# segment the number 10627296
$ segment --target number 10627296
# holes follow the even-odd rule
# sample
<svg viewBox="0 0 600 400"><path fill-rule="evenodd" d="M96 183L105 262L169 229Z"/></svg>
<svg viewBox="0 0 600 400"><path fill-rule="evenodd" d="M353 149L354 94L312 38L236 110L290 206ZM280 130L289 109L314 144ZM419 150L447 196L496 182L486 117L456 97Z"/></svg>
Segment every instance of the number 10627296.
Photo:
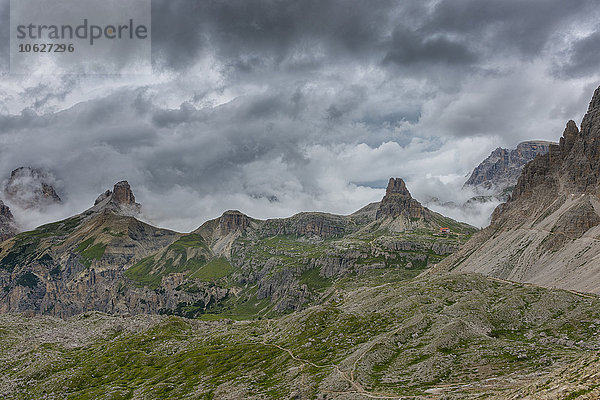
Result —
<svg viewBox="0 0 600 400"><path fill-rule="evenodd" d="M72 53L75 49L73 44L56 44L53 43L49 44L19 44L19 52L22 53L66 53L64 52Z"/></svg>

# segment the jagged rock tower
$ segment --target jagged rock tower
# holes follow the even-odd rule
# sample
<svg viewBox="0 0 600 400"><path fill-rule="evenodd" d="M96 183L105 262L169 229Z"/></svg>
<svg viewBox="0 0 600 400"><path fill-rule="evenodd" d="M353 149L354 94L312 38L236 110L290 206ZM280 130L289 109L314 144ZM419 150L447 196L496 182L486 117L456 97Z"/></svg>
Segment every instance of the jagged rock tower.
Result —
<svg viewBox="0 0 600 400"><path fill-rule="evenodd" d="M413 199L402 178L390 178L386 191L386 194L382 200L376 215L377 220L388 217L393 217L404 216L415 219L427 218L427 214L425 209L417 200Z"/></svg>
<svg viewBox="0 0 600 400"><path fill-rule="evenodd" d="M491 225L476 235L457 253L447 259L439 266L439 270L474 271L501 278L581 291L600 293L600 183L600 87L595 92L579 130L574 121L569 121L558 144L551 145L548 153L538 157L526 165L509 201L499 206L494 212Z"/></svg>

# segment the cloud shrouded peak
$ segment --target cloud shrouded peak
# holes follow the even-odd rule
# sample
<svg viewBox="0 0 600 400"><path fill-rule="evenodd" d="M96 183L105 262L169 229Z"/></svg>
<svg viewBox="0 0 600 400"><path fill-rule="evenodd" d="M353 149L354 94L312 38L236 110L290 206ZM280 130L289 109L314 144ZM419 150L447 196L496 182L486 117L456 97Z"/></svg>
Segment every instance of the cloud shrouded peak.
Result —
<svg viewBox="0 0 600 400"><path fill-rule="evenodd" d="M11 172L10 177L4 184L4 195L11 201L24 208L42 207L54 204L61 203L61 198L57 193L53 185L57 184L56 178L49 172L42 169L27 167L19 167Z"/></svg>

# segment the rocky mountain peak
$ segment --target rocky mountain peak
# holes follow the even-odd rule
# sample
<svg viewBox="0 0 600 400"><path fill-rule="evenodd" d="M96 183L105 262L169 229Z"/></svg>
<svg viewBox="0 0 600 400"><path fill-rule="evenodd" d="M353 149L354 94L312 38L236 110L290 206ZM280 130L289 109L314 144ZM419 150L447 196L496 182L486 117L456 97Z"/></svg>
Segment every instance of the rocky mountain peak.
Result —
<svg viewBox="0 0 600 400"><path fill-rule="evenodd" d="M535 194L550 200L561 192L572 194L580 193L599 194L600 188L600 88L597 88L591 101L587 112L583 119L580 130L572 119L568 122L558 145L550 146L550 151L546 156L538 158L526 166L516 186L512 200L526 199ZM507 207L503 207L502 212L496 212L496 216L502 214Z"/></svg>
<svg viewBox="0 0 600 400"><path fill-rule="evenodd" d="M600 293L600 277L598 265L599 249L591 245L600 227L600 91L598 87L579 130L574 121L568 121L558 144L551 144L548 153L537 157L525 166L510 199L495 209L490 226L473 237L458 253L442 263L458 270L485 273L504 279L522 281L586 292Z"/></svg>
<svg viewBox="0 0 600 400"><path fill-rule="evenodd" d="M598 152L600 151L597 146L595 140L600 138L600 87L596 89L596 90L589 105L588 110L581 123L581 135L586 141L590 141L586 147L586 153L594 158L598 158Z"/></svg>
<svg viewBox="0 0 600 400"><path fill-rule="evenodd" d="M114 185L113 192L113 201L118 204L135 204L135 197L128 182L126 181L120 181Z"/></svg>
<svg viewBox="0 0 600 400"><path fill-rule="evenodd" d="M98 196L94 203L94 205L97 205L112 195L112 191L110 190L108 190Z"/></svg>
<svg viewBox="0 0 600 400"><path fill-rule="evenodd" d="M139 212L141 208L141 205L135 202L135 197L128 182L126 181L120 181L114 185L113 190L108 190L98 196L94 203L94 207L106 208L115 211L125 212L127 214L134 214Z"/></svg>
<svg viewBox="0 0 600 400"><path fill-rule="evenodd" d="M50 172L38 168L24 167L19 167L11 172L10 177L4 186L4 191L8 199L21 207L26 208L44 207L48 205L60 203L61 199L53 186L55 179Z"/></svg>
<svg viewBox="0 0 600 400"><path fill-rule="evenodd" d="M400 178L390 178L388 185L386 189L386 196L390 195L397 194L403 195L411 197L410 193L407 188L405 182Z"/></svg>
<svg viewBox="0 0 600 400"><path fill-rule="evenodd" d="M559 147L561 153L565 153L570 151L574 144L579 138L580 132L576 124L573 120L569 120L567 124L562 137L560 138Z"/></svg>
<svg viewBox="0 0 600 400"><path fill-rule="evenodd" d="M227 234L231 232L242 231L246 229L250 224L250 218L246 215L237 210L228 210L222 214L221 219L220 217L219 225L223 234Z"/></svg>
<svg viewBox="0 0 600 400"><path fill-rule="evenodd" d="M600 113L600 85L595 91L588 108L588 114L595 113Z"/></svg>
<svg viewBox="0 0 600 400"><path fill-rule="evenodd" d="M402 178L391 178L388 183L386 194L382 200L376 215L376 219L381 219L387 217L397 217L401 215L411 218L423 218L425 215L425 209L417 200L413 199Z"/></svg>
<svg viewBox="0 0 600 400"><path fill-rule="evenodd" d="M481 163L474 169L468 180L467 180L462 188L474 190L476 194L485 195L491 194L505 200L517 182L523 168L529 161L533 160L536 156L546 154L550 149L552 142L534 140L519 143L515 149L497 148Z"/></svg>

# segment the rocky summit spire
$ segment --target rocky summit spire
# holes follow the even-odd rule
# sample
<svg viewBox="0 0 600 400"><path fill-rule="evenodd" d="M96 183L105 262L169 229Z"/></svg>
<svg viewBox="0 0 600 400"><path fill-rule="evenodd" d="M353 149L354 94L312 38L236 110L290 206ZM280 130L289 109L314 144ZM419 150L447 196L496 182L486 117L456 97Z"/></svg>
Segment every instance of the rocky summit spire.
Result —
<svg viewBox="0 0 600 400"><path fill-rule="evenodd" d="M600 87L598 87L595 92L589 105L588 110L581 123L581 133L584 143L582 146L581 152L593 163L592 168L600 166ZM600 172L596 168L593 175L595 179L594 183L598 183L600 180Z"/></svg>
<svg viewBox="0 0 600 400"><path fill-rule="evenodd" d="M113 201L118 204L135 204L135 197L132 191L128 182L126 181L120 181L114 185L113 192Z"/></svg>
<svg viewBox="0 0 600 400"><path fill-rule="evenodd" d="M386 189L386 194L382 200L376 215L376 219L381 219L387 217L396 217L402 215L412 218L421 218L425 217L425 210L417 200L413 199L402 178L391 178Z"/></svg>
<svg viewBox="0 0 600 400"><path fill-rule="evenodd" d="M575 143L578 139L580 135L579 129L574 121L570 120L567 124L562 137L560 139L559 147L561 154L565 154L569 152L572 148Z"/></svg>
<svg viewBox="0 0 600 400"><path fill-rule="evenodd" d="M589 105L587 114L596 114L600 113L600 85L595 91Z"/></svg>
<svg viewBox="0 0 600 400"><path fill-rule="evenodd" d="M407 188L405 182L400 178L390 178L386 191L386 196L389 196L394 194L398 194L407 196L411 197L410 193Z"/></svg>
<svg viewBox="0 0 600 400"><path fill-rule="evenodd" d="M568 122L558 145L551 145L549 153L543 157L539 157L527 165L524 169L513 193L513 200L530 197L534 193L545 194L548 199L553 199L561 191L567 192L571 194L600 193L600 86L595 92L579 130L574 120Z"/></svg>
<svg viewBox="0 0 600 400"><path fill-rule="evenodd" d="M120 181L114 185L113 190L108 190L100 195L95 201L94 207L106 208L115 211L124 211L128 214L134 214L140 211L141 205L135 202L135 197L128 182L126 181Z"/></svg>

